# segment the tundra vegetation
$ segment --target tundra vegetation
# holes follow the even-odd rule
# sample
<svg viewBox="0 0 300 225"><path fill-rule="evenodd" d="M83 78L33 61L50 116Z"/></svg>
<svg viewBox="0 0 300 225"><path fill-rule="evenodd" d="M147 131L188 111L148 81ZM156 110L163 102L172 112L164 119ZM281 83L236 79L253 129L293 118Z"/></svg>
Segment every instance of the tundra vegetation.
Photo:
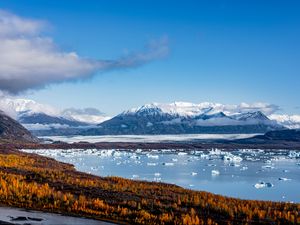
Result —
<svg viewBox="0 0 300 225"><path fill-rule="evenodd" d="M27 154L5 146L0 147L0 201L2 205L17 207L81 216L127 224L181 224L185 225L210 224L300 224L300 204L296 204L284 202L279 202L244 200L217 195L206 192L188 190L175 185L153 182L134 181L117 177L99 177L76 171L72 165L58 162L53 159L32 154Z"/></svg>

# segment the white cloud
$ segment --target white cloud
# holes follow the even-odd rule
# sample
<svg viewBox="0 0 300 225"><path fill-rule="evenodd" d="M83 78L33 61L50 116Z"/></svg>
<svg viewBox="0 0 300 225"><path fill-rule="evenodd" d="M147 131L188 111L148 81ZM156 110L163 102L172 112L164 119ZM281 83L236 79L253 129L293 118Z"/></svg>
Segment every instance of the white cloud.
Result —
<svg viewBox="0 0 300 225"><path fill-rule="evenodd" d="M30 89L42 88L49 84L67 81L79 80L89 78L97 72L104 72L110 70L135 67L165 56L168 54L168 40L165 36L159 40L152 41L143 51L129 54L116 60L109 60L89 59L78 56L76 52L65 52L59 49L51 38L42 35L42 30L45 29L46 23L41 21L23 18L8 12L0 11L0 90L6 91L12 93L18 93Z"/></svg>
<svg viewBox="0 0 300 225"><path fill-rule="evenodd" d="M21 18L11 13L7 12L3 10L0 10L0 36L3 37L14 37L24 35L36 35L44 27L46 23L43 21L33 20L29 19Z"/></svg>
<svg viewBox="0 0 300 225"><path fill-rule="evenodd" d="M99 109L91 108L78 109L72 108L67 109L63 110L61 114L66 118L82 122L94 124L98 124L105 121L110 119L112 117L107 116L103 113L98 110Z"/></svg>
<svg viewBox="0 0 300 225"><path fill-rule="evenodd" d="M69 126L64 124L43 124L37 123L35 124L23 124L23 126L27 129L31 131L36 130L43 130L60 129L64 129L69 128Z"/></svg>

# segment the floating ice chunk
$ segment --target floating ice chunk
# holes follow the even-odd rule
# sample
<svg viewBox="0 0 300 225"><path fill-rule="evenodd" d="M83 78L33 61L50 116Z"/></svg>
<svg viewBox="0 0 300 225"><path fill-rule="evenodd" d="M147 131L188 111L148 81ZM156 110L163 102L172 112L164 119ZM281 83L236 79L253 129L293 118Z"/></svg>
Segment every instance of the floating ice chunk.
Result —
<svg viewBox="0 0 300 225"><path fill-rule="evenodd" d="M196 176L197 174L197 172L192 172L191 174L192 176Z"/></svg>
<svg viewBox="0 0 300 225"><path fill-rule="evenodd" d="M194 185L193 184L189 184L189 187L194 187Z"/></svg>
<svg viewBox="0 0 300 225"><path fill-rule="evenodd" d="M167 166L174 166L174 163L168 162L164 163L162 163L162 165Z"/></svg>
<svg viewBox="0 0 300 225"><path fill-rule="evenodd" d="M212 170L211 172L212 176L216 176L220 174L221 173L217 170Z"/></svg>
<svg viewBox="0 0 300 225"><path fill-rule="evenodd" d="M136 149L136 153L141 153L142 151L142 149Z"/></svg>
<svg viewBox="0 0 300 225"><path fill-rule="evenodd" d="M209 155L202 153L204 154L200 154L199 157L202 159L209 159Z"/></svg>
<svg viewBox="0 0 300 225"><path fill-rule="evenodd" d="M292 179L289 178L281 177L279 178L278 179L278 180L283 181L290 181Z"/></svg>
<svg viewBox="0 0 300 225"><path fill-rule="evenodd" d="M160 182L162 180L161 177L154 177L154 181L156 182Z"/></svg>
<svg viewBox="0 0 300 225"><path fill-rule="evenodd" d="M235 163L230 163L230 166L235 167L240 167L242 165Z"/></svg>
<svg viewBox="0 0 300 225"><path fill-rule="evenodd" d="M174 162L177 162L179 160L176 158L172 158L173 163Z"/></svg>
<svg viewBox="0 0 300 225"><path fill-rule="evenodd" d="M257 183L253 186L257 189L260 189L265 187L265 183L263 182L259 182L261 183Z"/></svg>
<svg viewBox="0 0 300 225"><path fill-rule="evenodd" d="M133 176L132 174L132 178L137 179L135 178L139 178L139 175L134 174Z"/></svg>
<svg viewBox="0 0 300 225"><path fill-rule="evenodd" d="M246 166L244 166L239 170L244 171L248 169L248 167Z"/></svg>
<svg viewBox="0 0 300 225"><path fill-rule="evenodd" d="M265 165L261 167L264 169L274 169L276 167L269 165Z"/></svg>
<svg viewBox="0 0 300 225"><path fill-rule="evenodd" d="M257 189L265 188L268 187L269 188L274 186L272 183L266 182L261 181L261 182L255 184L254 187Z"/></svg>
<svg viewBox="0 0 300 225"><path fill-rule="evenodd" d="M225 153L222 153L222 151L216 148L217 149L213 149L210 151L209 152L210 155L220 155Z"/></svg>
<svg viewBox="0 0 300 225"><path fill-rule="evenodd" d="M227 154L223 156L223 160L225 161L234 162L240 162L244 159L242 157L236 156L230 153L227 153Z"/></svg>
<svg viewBox="0 0 300 225"><path fill-rule="evenodd" d="M154 176L159 177L161 176L161 173L157 173L159 172L155 173L154 172Z"/></svg>
<svg viewBox="0 0 300 225"><path fill-rule="evenodd" d="M285 169L282 171L286 173L290 171Z"/></svg>
<svg viewBox="0 0 300 225"><path fill-rule="evenodd" d="M300 152L292 151L290 151L288 157L293 158L300 158Z"/></svg>
<svg viewBox="0 0 300 225"><path fill-rule="evenodd" d="M149 162L148 161L147 166L157 166L157 163L153 163Z"/></svg>
<svg viewBox="0 0 300 225"><path fill-rule="evenodd" d="M187 155L187 153L185 152L179 152L178 155Z"/></svg>
<svg viewBox="0 0 300 225"><path fill-rule="evenodd" d="M115 151L113 154L114 157L119 157L123 154L119 151Z"/></svg>
<svg viewBox="0 0 300 225"><path fill-rule="evenodd" d="M206 164L206 166L211 167L215 167L217 165L213 164Z"/></svg>
<svg viewBox="0 0 300 225"><path fill-rule="evenodd" d="M162 149L161 151L164 153L171 152L171 149Z"/></svg>
<svg viewBox="0 0 300 225"><path fill-rule="evenodd" d="M148 155L146 156L149 158L155 159L159 159L159 155L146 154Z"/></svg>

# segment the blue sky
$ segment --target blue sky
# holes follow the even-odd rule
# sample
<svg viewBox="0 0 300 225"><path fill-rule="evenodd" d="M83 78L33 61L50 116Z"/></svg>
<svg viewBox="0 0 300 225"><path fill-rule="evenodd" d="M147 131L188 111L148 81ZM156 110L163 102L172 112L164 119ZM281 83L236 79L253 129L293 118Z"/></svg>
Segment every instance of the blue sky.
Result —
<svg viewBox="0 0 300 225"><path fill-rule="evenodd" d="M19 95L62 108L71 107L95 107L108 114L114 114L129 108L152 102L164 102L183 101L196 102L209 101L230 104L237 104L241 102L269 102L280 106L287 113L300 113L299 91L300 79L300 1L154 1L112 1L38 0L0 1L0 8L22 17L46 21L48 25L43 35L51 37L60 50L69 52L73 51L82 57L93 59L115 59L127 53L140 51L148 43L163 37L168 39L169 51L168 55L140 66L98 73L89 80L52 84L41 90L32 90Z"/></svg>

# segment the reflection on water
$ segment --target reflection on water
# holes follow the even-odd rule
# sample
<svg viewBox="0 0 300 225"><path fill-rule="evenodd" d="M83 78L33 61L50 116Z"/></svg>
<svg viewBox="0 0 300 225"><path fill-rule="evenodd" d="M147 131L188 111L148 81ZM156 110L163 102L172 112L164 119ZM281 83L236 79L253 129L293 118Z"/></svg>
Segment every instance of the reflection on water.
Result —
<svg viewBox="0 0 300 225"><path fill-rule="evenodd" d="M300 153L296 151L282 150L238 150L227 152L218 150L202 151L193 151L183 150L179 152L174 150L129 151L121 150L76 149L68 150L23 150L27 152L35 152L39 154L52 157L60 161L74 164L77 170L83 171L102 176L119 176L131 179L173 183L183 187L198 190L202 190L224 195L246 199L251 199L300 202L300 194L298 190L300 186Z"/></svg>

